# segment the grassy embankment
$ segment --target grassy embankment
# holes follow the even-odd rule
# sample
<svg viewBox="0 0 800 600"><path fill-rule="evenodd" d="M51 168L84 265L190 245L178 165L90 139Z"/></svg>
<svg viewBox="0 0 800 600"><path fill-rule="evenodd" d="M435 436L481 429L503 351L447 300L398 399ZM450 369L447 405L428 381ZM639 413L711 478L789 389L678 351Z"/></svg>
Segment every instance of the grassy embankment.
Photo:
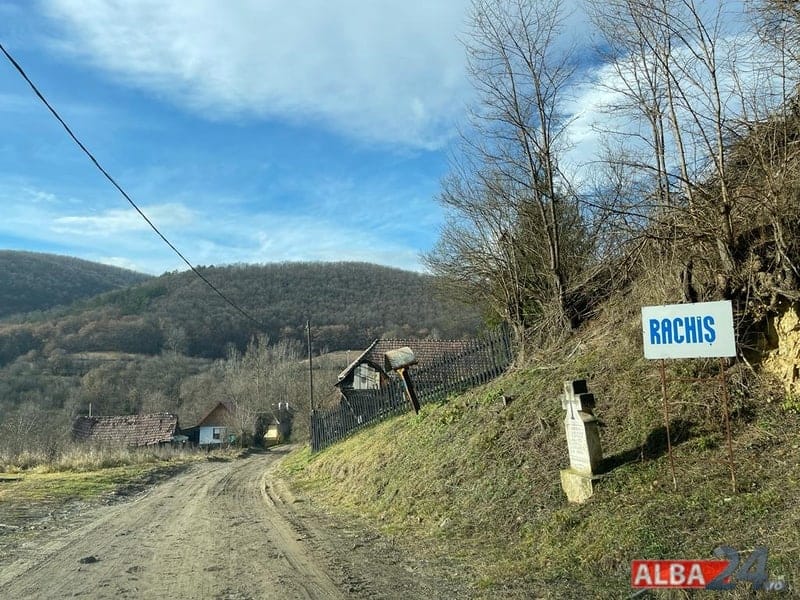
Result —
<svg viewBox="0 0 800 600"><path fill-rule="evenodd" d="M773 580L783 576L795 595L800 587L800 405L785 398L781 388L756 375L743 363L729 369L737 491L732 491L718 384L714 381L696 384L672 380L669 386L672 437L678 488L674 492L666 450L659 379L656 365L642 358L637 298L628 298L614 306L579 335L547 355L542 354L496 382L438 405L425 406L419 415L408 414L386 421L314 456L306 448L289 457L283 468L295 487L329 510L357 517L420 554L459 558L479 597L622 598L630 595L630 561L637 558L711 558L714 547L727 544L745 553L762 544L769 549L768 573ZM559 470L569 465L559 396L564 380L586 378L598 401L596 413L605 424L601 432L607 474L585 505L569 505L560 487ZM669 363L670 377L717 376L718 362L695 360ZM747 582L729 597L752 597ZM650 597L689 597L682 593L661 593ZM501 395L516 397L505 407Z"/></svg>

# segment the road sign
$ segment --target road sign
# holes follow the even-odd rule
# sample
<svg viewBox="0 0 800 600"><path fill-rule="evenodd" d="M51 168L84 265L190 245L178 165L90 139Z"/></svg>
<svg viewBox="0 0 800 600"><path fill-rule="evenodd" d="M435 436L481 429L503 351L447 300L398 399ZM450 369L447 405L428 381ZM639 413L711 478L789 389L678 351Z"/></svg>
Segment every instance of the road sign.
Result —
<svg viewBox="0 0 800 600"><path fill-rule="evenodd" d="M736 348L731 301L710 302L642 307L642 317L644 352L646 359L721 357L736 356Z"/></svg>

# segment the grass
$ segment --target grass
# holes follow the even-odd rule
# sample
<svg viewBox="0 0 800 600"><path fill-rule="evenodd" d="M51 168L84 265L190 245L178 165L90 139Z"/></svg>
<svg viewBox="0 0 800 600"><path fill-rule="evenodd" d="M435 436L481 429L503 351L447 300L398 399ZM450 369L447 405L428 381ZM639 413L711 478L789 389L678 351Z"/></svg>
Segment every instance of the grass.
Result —
<svg viewBox="0 0 800 600"><path fill-rule="evenodd" d="M0 514L12 519L25 514L38 514L43 508L57 506L73 500L90 500L111 494L139 488L173 472L194 461L213 458L222 459L239 451L235 450L216 452L212 455L202 452L167 447L137 448L72 445L61 450L55 458L48 458L42 454L28 451L0 457Z"/></svg>
<svg viewBox="0 0 800 600"><path fill-rule="evenodd" d="M13 482L0 485L0 506L6 503L51 502L59 502L69 500L88 500L114 491L123 485L128 485L133 481L143 479L155 472L165 468L164 464L148 463L144 464L111 467L88 471L31 472L17 477Z"/></svg>
<svg viewBox="0 0 800 600"><path fill-rule="evenodd" d="M768 573L800 588L800 415L775 401L775 391L741 364L729 369L737 491L732 491L717 380L696 384L678 378L718 376L716 362L680 361L669 364L672 438L678 490L673 490L665 439L659 377L655 365L641 359L641 341L634 317L621 311L570 341L569 346L539 357L496 382L440 404L424 406L419 415L408 414L383 422L313 456L307 448L292 454L282 467L294 486L331 511L354 515L417 552L461 560L479 597L624 598L630 594L630 561L639 558L711 558L715 547L728 544L744 553L761 544L769 548ZM601 434L608 472L586 505L569 505L560 487L559 470L569 465L559 395L565 380L586 377L598 401L596 413L605 424ZM752 597L747 583L729 597ZM649 597L682 598L687 596L662 592ZM502 394L516 397L510 405L503 406Z"/></svg>
<svg viewBox="0 0 800 600"><path fill-rule="evenodd" d="M95 446L84 444L68 444L49 454L38 449L28 449L16 452L0 452L0 473L43 473L73 471L89 471L135 465L144 465L176 461L198 460L206 456L205 452L168 446L157 446L141 448L117 446Z"/></svg>

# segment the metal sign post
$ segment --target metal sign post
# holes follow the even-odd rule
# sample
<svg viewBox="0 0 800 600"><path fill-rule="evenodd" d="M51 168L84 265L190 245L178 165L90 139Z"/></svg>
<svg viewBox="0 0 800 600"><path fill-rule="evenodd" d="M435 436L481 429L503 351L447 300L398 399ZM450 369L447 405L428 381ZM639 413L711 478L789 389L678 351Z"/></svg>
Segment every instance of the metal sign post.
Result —
<svg viewBox="0 0 800 600"><path fill-rule="evenodd" d="M737 489L736 482L734 463L732 444L732 440L729 405L729 394L726 380L724 359L720 356L720 383L722 388L723 398L723 407L725 418L728 458L730 472L733 491L735 493Z"/></svg>
<svg viewBox="0 0 800 600"><path fill-rule="evenodd" d="M644 354L646 359L658 359L664 408L664 415L670 466L673 482L673 488L677 490L670 431L665 359L716 357L720 359L720 383L722 387L723 404L731 479L734 493L736 488L729 409L729 397L725 375L724 357L736 357L735 331L733 324L732 305L730 301L711 302L642 307L642 318ZM707 381L711 378L699 378L691 381Z"/></svg>
<svg viewBox="0 0 800 600"><path fill-rule="evenodd" d="M662 396L667 444L670 467L673 484L673 490L677 492L677 481L675 471L674 460L672 451L670 427L667 388L666 368L665 359L659 360L659 367L661 380Z"/></svg>

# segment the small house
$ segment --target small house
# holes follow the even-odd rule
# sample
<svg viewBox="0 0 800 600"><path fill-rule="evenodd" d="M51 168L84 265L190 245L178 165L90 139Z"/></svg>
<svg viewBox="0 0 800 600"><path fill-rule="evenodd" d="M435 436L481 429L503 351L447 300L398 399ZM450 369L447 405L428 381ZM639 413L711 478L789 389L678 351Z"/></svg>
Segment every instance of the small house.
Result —
<svg viewBox="0 0 800 600"><path fill-rule="evenodd" d="M411 375L417 390L438 385L446 381L451 372L463 359L474 345L472 340L399 340L377 339L344 370L338 376L336 386L340 392L339 405L344 405L357 423L368 422L378 414L393 410L399 399L385 397L382 392L388 388L391 380L397 377L395 373L385 371L384 356L386 352L406 347L411 349L417 362L412 368Z"/></svg>
<svg viewBox="0 0 800 600"><path fill-rule="evenodd" d="M291 433L293 414L288 402L280 402L273 406L271 414L261 416L258 421L256 439L262 431L263 433L262 438L264 447L273 446L284 442L288 440Z"/></svg>
<svg viewBox="0 0 800 600"><path fill-rule="evenodd" d="M267 428L263 438L265 447L273 446L282 443L284 440L280 427L280 422L276 420L267 424Z"/></svg>
<svg viewBox="0 0 800 600"><path fill-rule="evenodd" d="M214 405L200 420L197 425L184 431L191 442L203 446L223 445L231 442L231 436L235 435L236 430L233 426L233 417L235 413L235 409L232 404L221 401Z"/></svg>
<svg viewBox="0 0 800 600"><path fill-rule="evenodd" d="M93 443L112 444L124 446L149 446L173 442L179 432L178 419L176 415L165 413L113 416L80 416L75 418L72 424L72 437L77 441Z"/></svg>

